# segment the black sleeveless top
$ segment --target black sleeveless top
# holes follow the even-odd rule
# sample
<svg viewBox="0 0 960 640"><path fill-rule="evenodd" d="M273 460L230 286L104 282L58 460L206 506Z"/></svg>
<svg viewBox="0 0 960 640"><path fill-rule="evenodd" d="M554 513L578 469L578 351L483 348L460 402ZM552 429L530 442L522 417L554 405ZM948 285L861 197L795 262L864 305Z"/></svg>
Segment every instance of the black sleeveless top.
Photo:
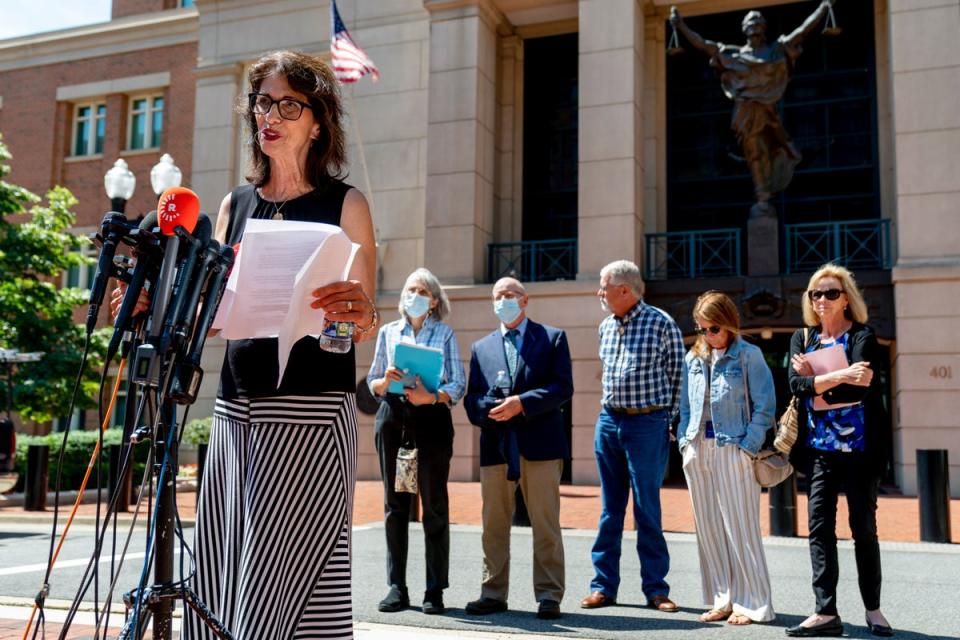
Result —
<svg viewBox="0 0 960 640"><path fill-rule="evenodd" d="M332 353L320 349L317 338L308 336L299 340L293 347L281 384L277 388L278 366L278 339L264 338L227 341L227 347L220 379L219 397L224 399L269 397L290 395L313 396L332 391L355 392L355 348L344 354ZM282 207L283 219L290 220L325 223L339 226L342 207L346 193L352 187L340 181L332 181L314 191L288 201ZM261 199L253 185L243 185L231 192L230 220L227 232L227 244L234 245L241 241L246 221L251 218L270 219L275 213L274 203Z"/></svg>

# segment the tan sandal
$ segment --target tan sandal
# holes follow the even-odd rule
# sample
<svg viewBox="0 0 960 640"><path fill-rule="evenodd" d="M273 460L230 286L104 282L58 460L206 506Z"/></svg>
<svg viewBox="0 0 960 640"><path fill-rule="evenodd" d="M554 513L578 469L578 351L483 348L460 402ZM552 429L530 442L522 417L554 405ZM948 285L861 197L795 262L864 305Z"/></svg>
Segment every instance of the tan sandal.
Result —
<svg viewBox="0 0 960 640"><path fill-rule="evenodd" d="M738 613L734 613L729 615L727 619L728 624L740 626L752 624L752 620L746 616Z"/></svg>
<svg viewBox="0 0 960 640"><path fill-rule="evenodd" d="M716 609L712 609L700 615L699 619L702 622L715 622L727 619L731 614L731 612Z"/></svg>

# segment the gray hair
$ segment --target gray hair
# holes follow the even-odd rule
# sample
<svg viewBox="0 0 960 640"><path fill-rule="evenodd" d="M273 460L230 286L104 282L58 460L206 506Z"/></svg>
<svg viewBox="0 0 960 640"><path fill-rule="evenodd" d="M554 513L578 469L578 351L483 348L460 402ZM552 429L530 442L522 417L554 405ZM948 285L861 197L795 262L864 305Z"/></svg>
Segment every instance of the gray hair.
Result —
<svg viewBox="0 0 960 640"><path fill-rule="evenodd" d="M600 274L601 278L608 276L611 284L624 284L629 286L635 295L642 298L645 290L645 284L639 267L633 262L626 260L618 260L608 264L601 270Z"/></svg>
<svg viewBox="0 0 960 640"><path fill-rule="evenodd" d="M449 300L439 281L434 274L425 268L421 267L413 271L408 277L403 287L403 292L413 283L419 283L429 290L433 298L438 301L437 306L430 310L429 314L439 321L450 315L451 309ZM402 292L400 298L398 305L398 311L406 318L403 302Z"/></svg>

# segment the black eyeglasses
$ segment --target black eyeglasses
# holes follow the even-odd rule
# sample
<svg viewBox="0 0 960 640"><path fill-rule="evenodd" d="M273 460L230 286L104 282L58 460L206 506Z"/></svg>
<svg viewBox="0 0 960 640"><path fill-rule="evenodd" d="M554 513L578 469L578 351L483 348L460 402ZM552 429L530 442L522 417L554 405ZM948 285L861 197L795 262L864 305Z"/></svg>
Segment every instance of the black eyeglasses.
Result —
<svg viewBox="0 0 960 640"><path fill-rule="evenodd" d="M836 301L844 291L840 289L830 289L826 290L810 290L806 292L811 301L816 301L823 297L830 301Z"/></svg>
<svg viewBox="0 0 960 640"><path fill-rule="evenodd" d="M711 334L716 335L720 333L722 329L721 327L714 325L707 328L697 326L695 330L698 335L705 336L708 332Z"/></svg>
<svg viewBox="0 0 960 640"><path fill-rule="evenodd" d="M249 107L254 114L265 115L269 113L275 103L278 108L278 114L284 119L294 121L298 120L301 116L304 108L312 109L312 106L308 103L288 98L277 100L272 99L270 95L259 93L248 93Z"/></svg>

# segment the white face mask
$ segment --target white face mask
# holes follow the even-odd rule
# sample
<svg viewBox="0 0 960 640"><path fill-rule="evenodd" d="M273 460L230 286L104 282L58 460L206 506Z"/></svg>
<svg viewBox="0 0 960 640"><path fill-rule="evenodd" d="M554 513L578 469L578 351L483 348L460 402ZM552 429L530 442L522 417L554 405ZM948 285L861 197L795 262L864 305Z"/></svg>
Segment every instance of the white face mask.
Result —
<svg viewBox="0 0 960 640"><path fill-rule="evenodd" d="M522 311L519 305L518 299L514 298L500 298L494 302L494 312L504 325L508 325L515 321Z"/></svg>
<svg viewBox="0 0 960 640"><path fill-rule="evenodd" d="M405 292L403 298L403 305L407 315L413 318L418 318L428 313L430 309L431 298L412 292Z"/></svg>

